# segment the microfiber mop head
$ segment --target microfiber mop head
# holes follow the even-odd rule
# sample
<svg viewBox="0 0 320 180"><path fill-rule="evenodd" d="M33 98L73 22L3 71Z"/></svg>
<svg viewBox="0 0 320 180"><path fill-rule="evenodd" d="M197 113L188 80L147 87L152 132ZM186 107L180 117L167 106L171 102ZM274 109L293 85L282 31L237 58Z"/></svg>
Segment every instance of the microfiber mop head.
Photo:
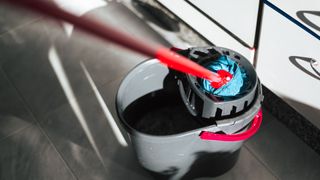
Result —
<svg viewBox="0 0 320 180"><path fill-rule="evenodd" d="M216 72L219 70L224 70L232 74L233 76L231 80L228 83L221 87L217 89L213 88L208 80L202 79L201 82L202 88L207 92L216 96L224 97L228 97L237 95L237 94L241 93L241 89L242 87L245 83L247 76L245 72L236 62L232 60L228 57L223 55L224 56L221 56L216 60L209 63L205 65L206 68L214 72Z"/></svg>

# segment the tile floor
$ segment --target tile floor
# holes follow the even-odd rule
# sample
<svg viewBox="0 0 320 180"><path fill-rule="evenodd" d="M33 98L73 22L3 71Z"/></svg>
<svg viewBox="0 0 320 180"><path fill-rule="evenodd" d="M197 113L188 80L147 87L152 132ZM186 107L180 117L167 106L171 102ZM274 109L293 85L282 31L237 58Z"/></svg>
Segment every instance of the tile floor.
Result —
<svg viewBox="0 0 320 180"><path fill-rule="evenodd" d="M154 179L139 166L130 144L124 144L129 141L125 135L124 140L114 135L113 127L110 123L110 116L101 103L104 102L122 133L125 134L118 121L115 109L115 96L121 80L131 68L148 58L107 43L102 42L75 29L71 37L67 36L59 22L53 21L26 11L20 11L0 3L0 136L0 180L81 179L85 180L120 179L135 179L140 180ZM307 146L296 136L269 113L264 110L264 122L259 132L252 138L245 143L241 151L239 160L233 168L227 173L215 178L201 178L199 179L263 180L279 179L288 180L315 180L320 179L320 156ZM91 12L103 20L138 36L143 36L151 40L167 44L165 40L149 28L123 5L116 3L110 3L105 7Z"/></svg>

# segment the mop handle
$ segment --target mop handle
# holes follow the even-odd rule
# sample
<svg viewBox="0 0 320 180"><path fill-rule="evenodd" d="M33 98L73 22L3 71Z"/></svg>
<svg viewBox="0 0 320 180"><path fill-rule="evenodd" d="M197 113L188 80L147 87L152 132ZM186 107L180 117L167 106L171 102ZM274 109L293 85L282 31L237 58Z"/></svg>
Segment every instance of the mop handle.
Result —
<svg viewBox="0 0 320 180"><path fill-rule="evenodd" d="M214 88L218 88L230 81L231 74L222 73L222 74L213 72L208 70L194 62L162 46L157 44L153 44L133 37L114 28L107 25L103 24L91 17L78 17L58 7L51 2L44 0L3 0L6 2L11 3L15 5L21 6L54 18L66 21L72 24L81 29L97 36L106 40L110 41L127 48L145 55L157 58L164 64L171 68L182 72L191 74L195 76L209 80Z"/></svg>

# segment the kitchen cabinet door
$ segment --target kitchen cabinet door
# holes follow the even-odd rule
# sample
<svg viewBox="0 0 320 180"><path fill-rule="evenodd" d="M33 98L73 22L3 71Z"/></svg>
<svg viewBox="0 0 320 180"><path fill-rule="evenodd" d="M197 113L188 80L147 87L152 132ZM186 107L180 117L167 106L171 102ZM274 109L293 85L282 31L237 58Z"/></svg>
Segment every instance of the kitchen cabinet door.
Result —
<svg viewBox="0 0 320 180"><path fill-rule="evenodd" d="M263 15L257 65L257 72L263 84L279 96L320 129L320 75L319 71L320 61L320 41L316 38L308 33L300 27L293 23L283 16L269 7L265 6ZM318 65L316 65L316 60L318 61Z"/></svg>

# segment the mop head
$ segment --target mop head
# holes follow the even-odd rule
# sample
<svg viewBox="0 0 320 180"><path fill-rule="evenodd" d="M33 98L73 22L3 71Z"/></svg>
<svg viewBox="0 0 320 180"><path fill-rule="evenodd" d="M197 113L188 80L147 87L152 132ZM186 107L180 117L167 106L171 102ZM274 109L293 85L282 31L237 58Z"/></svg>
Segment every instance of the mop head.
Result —
<svg viewBox="0 0 320 180"><path fill-rule="evenodd" d="M205 66L208 69L214 72L216 72L219 70L224 70L232 74L233 76L231 80L228 83L221 87L217 89L213 88L208 80L202 79L201 82L202 88L207 92L216 96L224 97L228 97L237 95L237 94L241 93L241 89L244 84L246 80L247 76L244 70L242 68L241 69L237 63L226 56L222 56L218 58L220 59L214 60L216 61L211 62Z"/></svg>

